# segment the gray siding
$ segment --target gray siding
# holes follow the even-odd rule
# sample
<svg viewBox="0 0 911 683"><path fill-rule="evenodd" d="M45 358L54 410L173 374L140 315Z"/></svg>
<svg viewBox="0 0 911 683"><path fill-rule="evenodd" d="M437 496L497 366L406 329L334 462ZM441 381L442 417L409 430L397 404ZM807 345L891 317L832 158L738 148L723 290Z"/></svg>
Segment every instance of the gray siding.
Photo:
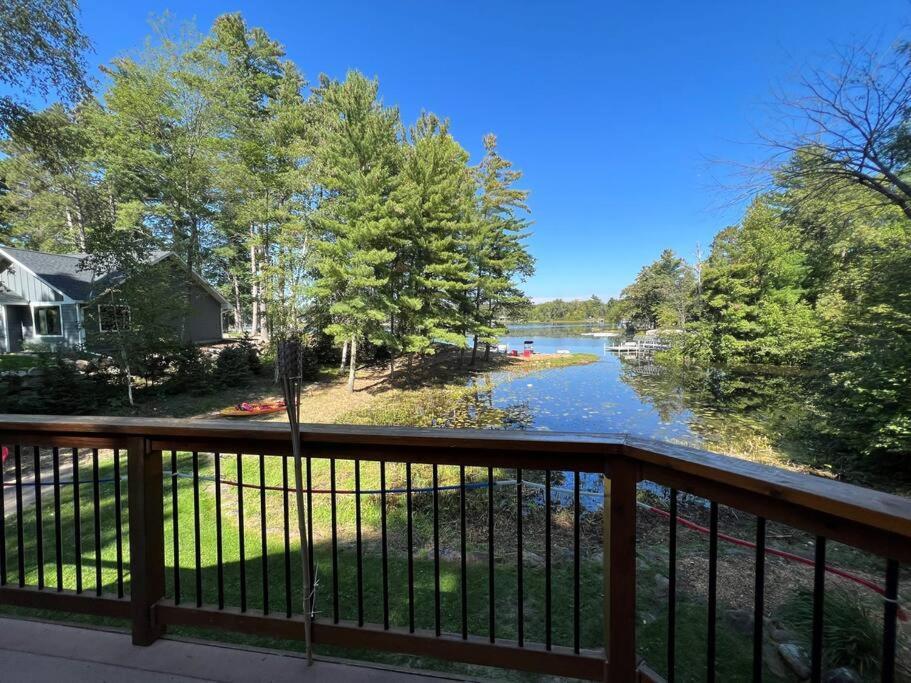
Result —
<svg viewBox="0 0 911 683"><path fill-rule="evenodd" d="M191 292L190 314L187 327L188 341L195 342L207 342L222 340L222 311L221 304L202 287L194 282Z"/></svg>
<svg viewBox="0 0 911 683"><path fill-rule="evenodd" d="M15 293L32 302L58 302L63 300L63 296L58 292L54 290L17 264L12 264L7 269L0 273L0 290L5 289Z"/></svg>

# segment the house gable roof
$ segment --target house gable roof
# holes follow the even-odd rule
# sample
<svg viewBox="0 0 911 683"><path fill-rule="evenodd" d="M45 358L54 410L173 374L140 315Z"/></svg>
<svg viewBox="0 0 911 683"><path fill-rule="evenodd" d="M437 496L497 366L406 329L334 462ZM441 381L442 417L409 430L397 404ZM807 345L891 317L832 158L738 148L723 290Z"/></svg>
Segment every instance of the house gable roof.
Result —
<svg viewBox="0 0 911 683"><path fill-rule="evenodd" d="M82 266L84 255L70 255L52 254L7 247L0 247L0 254L5 254L12 260L25 268L48 285L70 299L77 301L85 300L90 297L94 281L94 273L90 270L84 270Z"/></svg>
<svg viewBox="0 0 911 683"><path fill-rule="evenodd" d="M14 262L22 266L48 285L73 301L82 302L89 301L124 280L119 273L96 274L93 270L84 267L86 254L52 254L0 246L0 256L5 255ZM194 280L224 307L231 306L225 297L197 273L189 271ZM150 264L155 264L169 258L173 258L186 267L182 260L171 251L152 251L149 256Z"/></svg>

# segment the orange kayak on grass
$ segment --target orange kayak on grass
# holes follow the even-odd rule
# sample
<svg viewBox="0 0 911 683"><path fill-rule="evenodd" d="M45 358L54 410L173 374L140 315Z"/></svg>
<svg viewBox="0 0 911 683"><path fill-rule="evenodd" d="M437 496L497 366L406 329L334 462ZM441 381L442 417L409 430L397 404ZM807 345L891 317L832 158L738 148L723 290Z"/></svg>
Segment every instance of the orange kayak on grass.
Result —
<svg viewBox="0 0 911 683"><path fill-rule="evenodd" d="M220 411L220 415L230 417L247 417L280 412L285 410L285 404L283 400L278 402L251 403L245 402L237 405Z"/></svg>

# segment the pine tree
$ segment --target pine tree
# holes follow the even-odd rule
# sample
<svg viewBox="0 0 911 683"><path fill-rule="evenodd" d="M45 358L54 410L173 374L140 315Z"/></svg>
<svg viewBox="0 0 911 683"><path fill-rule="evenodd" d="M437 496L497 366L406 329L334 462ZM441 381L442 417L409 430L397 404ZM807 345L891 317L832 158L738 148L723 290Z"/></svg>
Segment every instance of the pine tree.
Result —
<svg viewBox="0 0 911 683"><path fill-rule="evenodd" d="M429 353L435 341L465 346L465 335L458 320L471 280L465 240L470 231L472 219L473 183L467 164L468 155L449 133L447 125L431 114L424 114L410 131L409 142L405 149L399 181L391 200L396 223L393 238L397 254L391 265L390 291L394 306L394 316L390 323L395 350L407 353Z"/></svg>
<svg viewBox="0 0 911 683"><path fill-rule="evenodd" d="M377 98L378 84L355 72L350 72L342 83L323 78L314 96L321 113L318 141L314 150L315 177L326 195L314 220L322 233L316 251L314 294L327 302L334 321L324 329L339 344L349 341L349 389L353 391L357 365L358 343L364 340L385 345L393 341L388 322L396 307L389 293L390 269L396 253L390 248L396 222L390 214L389 197L395 189L400 153L398 135L400 124L397 110L384 107Z"/></svg>
<svg viewBox="0 0 911 683"><path fill-rule="evenodd" d="M529 223L526 217L528 192L514 187L523 174L498 154L496 136L489 134L484 138L485 156L476 170L478 189L476 220L467 244L473 279L473 284L465 317L473 337L471 363L475 362L479 342L486 345L485 357L491 347L506 330L503 321L509 317L516 317L528 304L528 300L518 287L518 282L533 273L534 262L525 245Z"/></svg>

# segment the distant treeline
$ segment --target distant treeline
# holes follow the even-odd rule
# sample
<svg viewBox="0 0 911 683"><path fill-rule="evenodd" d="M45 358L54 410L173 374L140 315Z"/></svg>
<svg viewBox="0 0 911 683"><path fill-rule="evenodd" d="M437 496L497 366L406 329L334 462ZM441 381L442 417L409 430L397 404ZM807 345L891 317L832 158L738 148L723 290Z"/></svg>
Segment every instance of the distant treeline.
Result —
<svg viewBox="0 0 911 683"><path fill-rule="evenodd" d="M624 303L620 300L612 298L605 301L594 295L590 298L582 300L569 300L557 299L532 305L528 310L524 321L531 322L602 322L606 325L617 326L623 319Z"/></svg>

